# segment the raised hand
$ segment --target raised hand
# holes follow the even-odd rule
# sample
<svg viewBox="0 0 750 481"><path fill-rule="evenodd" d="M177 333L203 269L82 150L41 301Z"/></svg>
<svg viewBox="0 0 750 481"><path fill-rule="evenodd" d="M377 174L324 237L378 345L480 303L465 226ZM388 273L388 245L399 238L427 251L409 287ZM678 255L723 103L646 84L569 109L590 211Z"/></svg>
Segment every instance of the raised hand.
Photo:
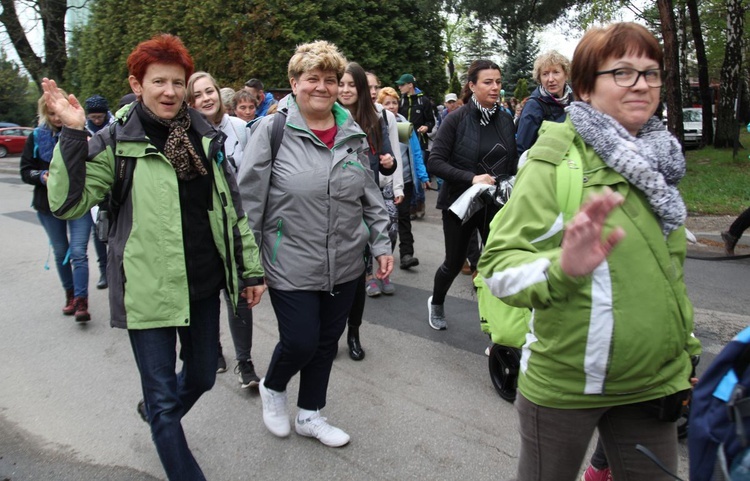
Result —
<svg viewBox="0 0 750 481"><path fill-rule="evenodd" d="M66 97L53 79L43 78L42 83L43 94L48 109L58 115L66 127L82 130L85 128L86 115L84 109L74 95L71 94Z"/></svg>
<svg viewBox="0 0 750 481"><path fill-rule="evenodd" d="M603 193L592 195L566 227L562 243L562 252L560 261L563 272L569 276L575 277L589 275L609 255L617 243L624 238L626 232L620 227L616 227L606 238L602 240L602 231L606 219L613 209L621 204L625 200L621 195L606 188Z"/></svg>

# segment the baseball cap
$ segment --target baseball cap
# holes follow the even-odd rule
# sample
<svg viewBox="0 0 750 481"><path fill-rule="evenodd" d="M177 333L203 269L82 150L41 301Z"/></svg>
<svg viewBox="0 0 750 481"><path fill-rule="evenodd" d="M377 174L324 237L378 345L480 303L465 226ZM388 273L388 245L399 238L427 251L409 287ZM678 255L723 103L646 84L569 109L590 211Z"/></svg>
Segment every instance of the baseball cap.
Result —
<svg viewBox="0 0 750 481"><path fill-rule="evenodd" d="M413 75L409 74L403 74L395 83L399 86L409 83L415 83L415 79Z"/></svg>
<svg viewBox="0 0 750 481"><path fill-rule="evenodd" d="M457 95L454 93L447 93L445 97L445 102L453 102L457 101Z"/></svg>

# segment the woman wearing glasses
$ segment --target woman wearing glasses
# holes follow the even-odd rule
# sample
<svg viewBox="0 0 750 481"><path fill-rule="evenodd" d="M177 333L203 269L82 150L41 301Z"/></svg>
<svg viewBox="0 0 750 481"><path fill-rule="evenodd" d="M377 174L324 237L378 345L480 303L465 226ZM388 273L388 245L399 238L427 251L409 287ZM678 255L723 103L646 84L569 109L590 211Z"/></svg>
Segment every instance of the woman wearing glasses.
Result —
<svg viewBox="0 0 750 481"><path fill-rule="evenodd" d="M565 123L546 123L519 174L511 200L495 219L479 270L493 293L511 305L534 309L522 355L516 404L519 415L521 438L518 478L525 481L553 479L567 481L577 479L594 429L598 430L615 481L672 479L633 447L638 443L648 447L671 471L677 468L676 418L690 385L691 355L699 354L700 344L691 334L693 327L692 309L683 280L683 266L686 250L685 207L676 186L686 170L680 145L655 116L662 82L663 55L656 39L644 27L630 22L589 30L576 48L570 74L578 101L568 106ZM563 208L558 200L558 175L565 179L563 167L582 180L580 208L563 230ZM572 184L559 187L573 191Z"/></svg>

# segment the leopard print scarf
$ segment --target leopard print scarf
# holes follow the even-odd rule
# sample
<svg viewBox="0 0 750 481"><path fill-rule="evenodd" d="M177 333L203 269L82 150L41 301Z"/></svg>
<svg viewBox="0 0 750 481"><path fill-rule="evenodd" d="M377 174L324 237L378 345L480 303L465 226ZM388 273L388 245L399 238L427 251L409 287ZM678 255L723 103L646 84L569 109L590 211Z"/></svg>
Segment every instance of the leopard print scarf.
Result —
<svg viewBox="0 0 750 481"><path fill-rule="evenodd" d="M168 127L169 131L164 148L164 154L173 166L179 180L186 181L194 179L199 175L203 176L208 174L199 154L195 150L187 133L191 125L191 120L188 110L187 104L183 103L176 116L172 119L167 120L157 116L146 105L142 104L143 110L151 119L164 126Z"/></svg>

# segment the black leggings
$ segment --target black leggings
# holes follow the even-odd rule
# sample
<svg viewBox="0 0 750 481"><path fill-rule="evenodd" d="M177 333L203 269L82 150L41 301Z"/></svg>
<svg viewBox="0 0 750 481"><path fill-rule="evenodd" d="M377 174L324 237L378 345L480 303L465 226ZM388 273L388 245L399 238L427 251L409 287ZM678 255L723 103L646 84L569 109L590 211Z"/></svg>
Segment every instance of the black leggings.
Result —
<svg viewBox="0 0 750 481"><path fill-rule="evenodd" d="M432 304L442 305L449 290L454 280L460 272L466 259L470 240L475 229L479 231L484 245L487 241L489 230L489 225L499 209L492 207L485 207L476 213L464 225L456 215L446 209L442 211L443 226L445 249L445 259L435 274L432 298Z"/></svg>
<svg viewBox="0 0 750 481"><path fill-rule="evenodd" d="M750 225L750 208L739 215L729 228L729 233L738 239L742 236L744 232Z"/></svg>

